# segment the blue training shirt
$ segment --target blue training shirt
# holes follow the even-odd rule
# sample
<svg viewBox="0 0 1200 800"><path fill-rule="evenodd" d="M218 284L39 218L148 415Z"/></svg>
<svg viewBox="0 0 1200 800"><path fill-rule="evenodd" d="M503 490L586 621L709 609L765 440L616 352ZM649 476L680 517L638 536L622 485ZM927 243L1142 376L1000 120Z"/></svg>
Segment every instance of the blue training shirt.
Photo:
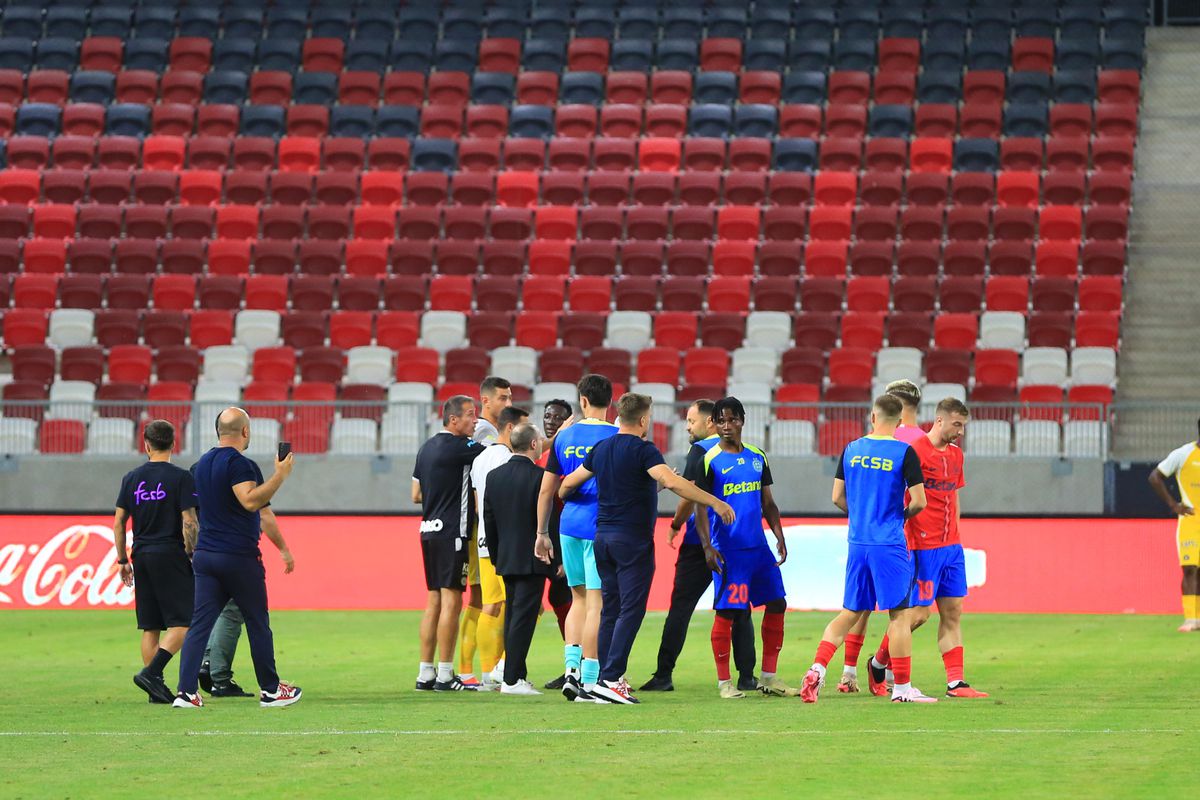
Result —
<svg viewBox="0 0 1200 800"><path fill-rule="evenodd" d="M199 505L199 532L196 550L237 555L259 555L259 541L261 528L259 511L249 512L241 504L232 490L234 485L250 481L261 485L263 476L257 464L232 447L214 447L202 455L193 468L196 495Z"/></svg>
<svg viewBox="0 0 1200 800"><path fill-rule="evenodd" d="M684 470L683 477L697 484L702 480L704 468L704 457L708 450L719 441L719 437L716 433L694 443L689 450ZM694 512L688 519L682 544L700 546L701 542L696 529Z"/></svg>
<svg viewBox="0 0 1200 800"><path fill-rule="evenodd" d="M904 531L905 494L908 487L924 483L919 457L911 446L890 436L868 435L852 442L845 448L837 467L836 477L846 482L846 500L849 511L849 543L864 545L899 545L907 547Z"/></svg>
<svg viewBox="0 0 1200 800"><path fill-rule="evenodd" d="M652 539L657 516L658 482L648 474L648 470L665 463L662 454L653 443L631 434L619 434L599 443L589 452L583 466L593 473L599 489L597 521L597 534Z"/></svg>
<svg viewBox="0 0 1200 800"><path fill-rule="evenodd" d="M761 547L766 543L762 521L763 517L762 488L773 483L767 458L761 449L745 444L739 453L726 453L717 442L706 451L704 459L704 475L697 485L730 505L737 515L733 525L726 525L712 510L708 509L711 539L714 547L723 552Z"/></svg>
<svg viewBox="0 0 1200 800"><path fill-rule="evenodd" d="M568 475L581 465L596 444L616 434L617 426L602 420L585 418L558 433L554 439L546 467L549 472L562 476ZM559 535L588 540L594 539L597 526L598 502L597 482L594 476L588 480L564 501L560 520Z"/></svg>

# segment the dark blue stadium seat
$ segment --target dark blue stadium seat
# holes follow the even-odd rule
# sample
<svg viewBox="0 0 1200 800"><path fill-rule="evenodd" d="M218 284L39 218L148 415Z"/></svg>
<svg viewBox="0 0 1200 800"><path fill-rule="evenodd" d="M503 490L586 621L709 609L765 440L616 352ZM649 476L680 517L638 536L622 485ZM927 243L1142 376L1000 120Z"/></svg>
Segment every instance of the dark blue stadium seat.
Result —
<svg viewBox="0 0 1200 800"><path fill-rule="evenodd" d="M957 71L948 71L927 69L919 76L917 86L917 99L923 103L958 103L961 98L961 73Z"/></svg>
<svg viewBox="0 0 1200 800"><path fill-rule="evenodd" d="M372 39L379 39L389 42L396 36L396 16L394 10L390 7L361 6L357 10L355 16L355 40Z"/></svg>
<svg viewBox="0 0 1200 800"><path fill-rule="evenodd" d="M113 101L115 89L115 74L104 71L92 71L80 70L71 75L70 83L69 98L71 102L93 103L107 105Z"/></svg>
<svg viewBox="0 0 1200 800"><path fill-rule="evenodd" d="M848 4L843 4L836 13L836 21L840 39L874 40L878 36L879 22L878 9L864 5Z"/></svg>
<svg viewBox="0 0 1200 800"><path fill-rule="evenodd" d="M261 41L258 48L258 65L260 70L294 72L298 69L301 62L302 41L297 39L268 38Z"/></svg>
<svg viewBox="0 0 1200 800"><path fill-rule="evenodd" d="M1015 37L1034 37L1055 38L1058 31L1058 10L1055 4L1042 4L1025 6L1014 9L1014 23Z"/></svg>
<svg viewBox="0 0 1200 800"><path fill-rule="evenodd" d="M92 36L114 37L124 39L129 37L131 30L131 11L130 7L106 6L93 8L90 18L90 31Z"/></svg>
<svg viewBox="0 0 1200 800"><path fill-rule="evenodd" d="M574 22L574 38L598 38L611 40L614 34L616 19L615 9L588 5L582 5L576 10Z"/></svg>
<svg viewBox="0 0 1200 800"><path fill-rule="evenodd" d="M833 49L833 65L836 70L857 71L873 71L876 66L876 42L872 37L861 39L839 39Z"/></svg>
<svg viewBox="0 0 1200 800"><path fill-rule="evenodd" d="M516 138L533 138L548 139L553 135L554 127L554 113L552 107L535 105L514 105L511 111L509 126L509 135Z"/></svg>
<svg viewBox="0 0 1200 800"><path fill-rule="evenodd" d="M44 24L45 37L56 37L78 41L83 39L87 34L89 25L88 16L88 9L74 5L64 4L51 4L47 3Z"/></svg>
<svg viewBox="0 0 1200 800"><path fill-rule="evenodd" d="M560 102L566 104L584 104L600 106L604 101L604 77L600 73L588 72L569 72L563 75L560 84Z"/></svg>
<svg viewBox="0 0 1200 800"><path fill-rule="evenodd" d="M802 5L796 8L793 15L794 25L794 36L797 41L806 39L831 41L834 35L835 27L835 15L832 8Z"/></svg>
<svg viewBox="0 0 1200 800"><path fill-rule="evenodd" d="M746 11L744 7L739 8L729 4L721 4L705 7L704 14L707 38L732 38L743 39L746 34Z"/></svg>
<svg viewBox="0 0 1200 800"><path fill-rule="evenodd" d="M76 40L60 38L43 38L37 43L35 64L37 69L52 69L72 72L77 66L79 57L79 47Z"/></svg>
<svg viewBox="0 0 1200 800"><path fill-rule="evenodd" d="M999 147L997 141L990 139L960 139L954 144L953 166L956 171L975 172L996 172L999 167Z"/></svg>
<svg viewBox="0 0 1200 800"><path fill-rule="evenodd" d="M1144 42L1139 39L1123 39L1106 36L1101 49L1101 57L1103 69L1112 69L1141 70L1144 63Z"/></svg>
<svg viewBox="0 0 1200 800"><path fill-rule="evenodd" d="M781 171L800 172L812 172L816 169L818 158L818 148L816 140L806 139L779 139L775 142L774 157L774 168Z"/></svg>
<svg viewBox="0 0 1200 800"><path fill-rule="evenodd" d="M755 38L746 43L743 56L743 65L746 70L753 70L782 72L787 62L787 41L785 37L775 38Z"/></svg>
<svg viewBox="0 0 1200 800"><path fill-rule="evenodd" d="M621 39L613 43L610 55L610 68L615 71L649 72L654 63L654 43L647 39Z"/></svg>
<svg viewBox="0 0 1200 800"><path fill-rule="evenodd" d="M19 38L30 42L41 37L43 30L41 6L25 6L15 5L5 9L3 17L3 32L5 37Z"/></svg>
<svg viewBox="0 0 1200 800"><path fill-rule="evenodd" d="M731 72L716 71L700 72L695 79L693 93L693 102L700 103L717 103L731 104L736 101L738 94L738 80L737 75Z"/></svg>
<svg viewBox="0 0 1200 800"><path fill-rule="evenodd" d="M881 29L883 37L921 39L924 27L924 15L919 7L899 6L886 6L881 11Z"/></svg>
<svg viewBox="0 0 1200 800"><path fill-rule="evenodd" d="M307 9L302 6L287 4L273 5L267 12L265 26L266 36L270 37L303 39L307 36L308 28L308 18Z"/></svg>
<svg viewBox="0 0 1200 800"><path fill-rule="evenodd" d="M658 70L671 70L694 71L698 65L698 49L696 40L673 38L666 38L659 42L656 58Z"/></svg>
<svg viewBox="0 0 1200 800"><path fill-rule="evenodd" d="M662 30L664 37L699 40L702 36L703 19L695 6L672 4L663 9L662 18Z"/></svg>
<svg viewBox="0 0 1200 800"><path fill-rule="evenodd" d="M719 138L727 137L730 132L732 121L732 108L726 104L698 104L691 106L689 115L688 130L689 134L693 136Z"/></svg>
<svg viewBox="0 0 1200 800"><path fill-rule="evenodd" d="M17 108L14 131L16 134L38 136L50 138L58 134L61 124L62 109L56 105L44 103L25 103Z"/></svg>
<svg viewBox="0 0 1200 800"><path fill-rule="evenodd" d="M433 58L434 42L428 39L400 39L392 42L389 60L394 71L420 72L424 73L428 72Z"/></svg>
<svg viewBox="0 0 1200 800"><path fill-rule="evenodd" d="M544 38L535 38L527 41L522 51L522 68L527 71L535 71L560 72L564 69L566 60L566 39Z"/></svg>
<svg viewBox="0 0 1200 800"><path fill-rule="evenodd" d="M433 171L450 172L454 171L457 165L457 149L456 144L453 140L445 139L431 139L421 138L414 142L411 155L411 162L413 170L426 172Z"/></svg>
<svg viewBox="0 0 1200 800"><path fill-rule="evenodd" d="M974 33L967 50L967 65L970 70L1007 70L1010 65L1010 41L1006 38L995 38L981 37Z"/></svg>
<svg viewBox="0 0 1200 800"><path fill-rule="evenodd" d="M926 27L927 46L939 40L945 40L963 42L969 26L969 13L965 7L955 7L942 6L930 8L927 14Z"/></svg>
<svg viewBox="0 0 1200 800"><path fill-rule="evenodd" d="M204 75L203 90L203 98L205 103L239 105L245 102L249 77L244 72L227 70L214 70Z"/></svg>
<svg viewBox="0 0 1200 800"><path fill-rule="evenodd" d="M178 36L208 38L213 40L216 46L222 22L219 4L209 5L190 5L180 10L178 25ZM230 36L228 38L238 38Z"/></svg>
<svg viewBox="0 0 1200 800"><path fill-rule="evenodd" d="M471 99L472 103L484 105L511 105L514 99L515 91L515 79L513 75L505 73L476 72L472 77L471 88Z"/></svg>
<svg viewBox="0 0 1200 800"><path fill-rule="evenodd" d="M1056 102L1069 103L1084 103L1091 104L1096 98L1096 75L1094 70L1061 70L1056 71L1053 78L1054 86L1054 98Z"/></svg>
<svg viewBox="0 0 1200 800"><path fill-rule="evenodd" d="M231 5L223 8L222 12L223 36L257 39L263 37L263 8L258 5L249 5L245 6Z"/></svg>
<svg viewBox="0 0 1200 800"><path fill-rule="evenodd" d="M439 21L438 13L435 8L410 5L401 8L396 25L397 36L402 39L434 42L438 39Z"/></svg>
<svg viewBox="0 0 1200 800"><path fill-rule="evenodd" d="M380 106L375 117L375 135L379 137L400 138L413 138L417 136L420 128L419 117L420 109L413 106Z"/></svg>
<svg viewBox="0 0 1200 800"><path fill-rule="evenodd" d="M375 128L375 110L369 106L338 105L331 110L330 125L330 135L334 137L366 138L371 136ZM414 126L416 117L414 113ZM412 111L417 112L414 107Z"/></svg>
<svg viewBox="0 0 1200 800"><path fill-rule="evenodd" d="M734 111L733 128L734 135L740 137L767 138L773 138L778 131L778 111L775 106L763 104L743 104L735 107Z"/></svg>
<svg viewBox="0 0 1200 800"><path fill-rule="evenodd" d="M512 38L521 40L525 38L527 30L527 15L525 11L515 8L510 8L497 5L488 9L485 16L488 38Z"/></svg>
<svg viewBox="0 0 1200 800"><path fill-rule="evenodd" d="M911 106L897 105L876 105L871 108L868 123L868 134L873 137L907 138L912 131L913 113Z"/></svg>
<svg viewBox="0 0 1200 800"><path fill-rule="evenodd" d="M277 138L283 135L286 129L285 122L285 109L280 106L256 106L252 105L244 108L241 115L240 128L241 135L248 136Z"/></svg>
<svg viewBox="0 0 1200 800"><path fill-rule="evenodd" d="M947 34L943 37L927 41L922 50L922 65L925 70L933 70L941 72L961 72L965 62L964 55L964 41L961 34L956 36Z"/></svg>
<svg viewBox="0 0 1200 800"><path fill-rule="evenodd" d="M1104 22L1105 38L1123 41L1131 41L1144 42L1146 22L1146 6L1139 4L1132 4L1126 7L1116 3L1109 3L1104 10Z"/></svg>
<svg viewBox="0 0 1200 800"><path fill-rule="evenodd" d="M476 46L483 36L483 21L480 13L474 10L462 8L451 7L444 10L441 17L442 29L442 38L474 43Z"/></svg>
<svg viewBox="0 0 1200 800"><path fill-rule="evenodd" d="M126 103L118 103L109 106L107 110L105 132L110 135L136 137L143 137L149 134L151 129L151 108L145 105Z"/></svg>
<svg viewBox="0 0 1200 800"><path fill-rule="evenodd" d="M242 72L248 75L254 71L256 64L256 57L257 41L253 39L225 37L214 41L212 60L212 69L217 70L234 70Z"/></svg>
<svg viewBox="0 0 1200 800"><path fill-rule="evenodd" d="M1048 109L1046 103L1024 103L1010 102L1004 112L1003 128L1005 136L1028 137L1044 137L1048 131Z"/></svg>
<svg viewBox="0 0 1200 800"><path fill-rule="evenodd" d="M169 43L167 39L137 36L126 41L124 47L124 70L145 70L160 73L166 68L169 52ZM6 48L0 43L0 53L6 52Z"/></svg>
<svg viewBox="0 0 1200 800"><path fill-rule="evenodd" d="M348 41L345 56L345 67L347 71L358 71L382 73L386 71L388 60L388 41L380 39L361 38Z"/></svg>
<svg viewBox="0 0 1200 800"><path fill-rule="evenodd" d="M1045 103L1051 97L1051 82L1049 73L1031 71L1014 71L1008 76L1007 91L1007 97L1010 102L1021 103Z"/></svg>
<svg viewBox="0 0 1200 800"><path fill-rule="evenodd" d="M1060 9L1058 36L1063 39L1073 38L1098 40L1103 18L1103 9L1100 4L1091 2L1066 5Z"/></svg>
<svg viewBox="0 0 1200 800"><path fill-rule="evenodd" d="M784 78L781 97L783 103L790 104L823 104L826 96L826 74L822 71L804 71L792 70Z"/></svg>
<svg viewBox="0 0 1200 800"><path fill-rule="evenodd" d="M659 27L659 16L657 7L623 6L618 11L618 27L621 39L658 39Z"/></svg>
<svg viewBox="0 0 1200 800"><path fill-rule="evenodd" d="M1100 42L1094 37L1085 37L1074 36L1061 38L1056 48L1056 67L1060 69L1083 70L1095 70L1101 60Z"/></svg>
<svg viewBox="0 0 1200 800"><path fill-rule="evenodd" d="M566 7L541 6L533 11L529 20L529 34L530 38L547 39L554 39L564 41L570 36L571 16L570 9Z"/></svg>
<svg viewBox="0 0 1200 800"><path fill-rule="evenodd" d="M134 31L136 36L163 39L170 39L176 36L176 9L172 7L159 7L151 5L141 5L134 11ZM8 16L6 11L6 21Z"/></svg>
<svg viewBox="0 0 1200 800"><path fill-rule="evenodd" d="M749 26L751 41L762 40L773 40L786 41L789 37L792 22L790 10L786 7L775 7L763 5L757 5L750 15Z"/></svg>
<svg viewBox="0 0 1200 800"><path fill-rule="evenodd" d="M1011 36L1013 21L1011 8L1006 3L985 3L972 8L971 21L972 41L987 42L1008 42Z"/></svg>
<svg viewBox="0 0 1200 800"><path fill-rule="evenodd" d="M312 9L311 28L313 38L335 38L345 40L350 40L353 30L353 8L348 4L343 5L327 5L317 6Z"/></svg>
<svg viewBox="0 0 1200 800"><path fill-rule="evenodd" d="M434 54L434 66L440 71L473 72L477 62L478 45L474 42L452 39L440 39L435 47Z"/></svg>
<svg viewBox="0 0 1200 800"><path fill-rule="evenodd" d="M336 101L338 94L338 78L336 74L327 72L299 72L295 77L293 85L293 102L299 104L333 105Z"/></svg>

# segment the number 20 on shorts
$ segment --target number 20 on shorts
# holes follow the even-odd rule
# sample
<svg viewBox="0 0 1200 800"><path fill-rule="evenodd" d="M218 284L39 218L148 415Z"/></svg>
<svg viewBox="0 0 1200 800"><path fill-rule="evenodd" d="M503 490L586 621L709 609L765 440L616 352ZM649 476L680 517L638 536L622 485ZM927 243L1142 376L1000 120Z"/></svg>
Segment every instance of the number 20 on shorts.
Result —
<svg viewBox="0 0 1200 800"><path fill-rule="evenodd" d="M744 604L748 602L748 584L743 583L737 584L729 584L727 587L727 597L726 602L730 604Z"/></svg>

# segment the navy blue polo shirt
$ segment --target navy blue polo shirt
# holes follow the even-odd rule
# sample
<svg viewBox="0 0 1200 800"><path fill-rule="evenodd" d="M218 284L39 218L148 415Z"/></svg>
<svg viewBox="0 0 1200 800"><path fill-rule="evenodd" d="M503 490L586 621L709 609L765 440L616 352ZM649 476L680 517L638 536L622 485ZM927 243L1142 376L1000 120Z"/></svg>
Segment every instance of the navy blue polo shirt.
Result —
<svg viewBox="0 0 1200 800"><path fill-rule="evenodd" d="M263 475L257 464L232 447L216 447L206 452L193 467L196 495L199 502L199 534L196 550L239 555L260 555L259 542L261 530L259 511L250 512L243 507L231 487L249 481L260 485L263 481Z"/></svg>
<svg viewBox="0 0 1200 800"><path fill-rule="evenodd" d="M661 453L654 444L631 434L619 433L595 444L585 458L583 467L594 474L598 489L597 534L643 538L652 538L657 518L657 504L658 482L648 475L648 470L665 462Z"/></svg>

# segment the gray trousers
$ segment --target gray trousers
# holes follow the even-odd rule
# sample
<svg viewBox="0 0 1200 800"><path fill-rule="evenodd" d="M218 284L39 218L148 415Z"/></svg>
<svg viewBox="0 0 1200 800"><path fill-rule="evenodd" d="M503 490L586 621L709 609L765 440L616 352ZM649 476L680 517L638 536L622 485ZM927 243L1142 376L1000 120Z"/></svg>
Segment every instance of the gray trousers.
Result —
<svg viewBox="0 0 1200 800"><path fill-rule="evenodd" d="M214 684L222 684L230 682L233 676L232 665L244 623L243 616L235 602L230 600L224 608L213 626L204 654L204 660L210 664L210 674Z"/></svg>

